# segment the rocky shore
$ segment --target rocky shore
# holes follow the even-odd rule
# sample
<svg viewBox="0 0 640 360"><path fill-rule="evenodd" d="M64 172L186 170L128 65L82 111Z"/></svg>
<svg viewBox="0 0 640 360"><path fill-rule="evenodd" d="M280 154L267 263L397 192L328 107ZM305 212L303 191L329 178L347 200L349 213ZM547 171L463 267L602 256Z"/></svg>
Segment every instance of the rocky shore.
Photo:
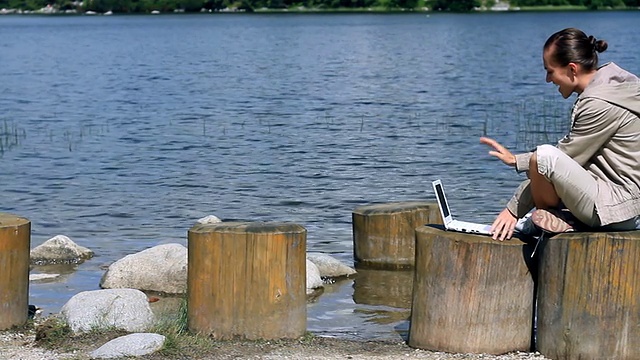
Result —
<svg viewBox="0 0 640 360"><path fill-rule="evenodd" d="M139 357L143 359L264 359L378 359L382 360L403 359L451 360L455 359L512 360L522 360L526 359L545 360L546 358L537 353L521 352L499 355L477 354L453 354L412 349L402 342L380 341L370 340L366 341L348 340L333 338L312 337L311 339L297 340L257 341L228 341L212 342L211 346L194 354L184 353L163 354L162 352ZM41 360L79 360L90 359L88 352L93 350L96 334L91 337L82 337L58 349L48 349L40 346L36 343L34 331L10 331L0 332L0 359Z"/></svg>
<svg viewBox="0 0 640 360"><path fill-rule="evenodd" d="M178 244L163 244L125 257L109 266L100 283L101 290L80 292L72 297L58 314L43 318L36 317L21 328L0 331L0 359L47 360L69 359L116 358L125 354L143 359L378 359L430 359L434 360L455 359L545 359L541 354L530 352L516 352L503 355L473 354L455 354L410 348L404 340L372 339L350 339L320 336L310 333L296 339L258 340L235 340L225 341L194 335L185 330L186 306L181 300L186 291L187 248ZM79 246L65 236L59 235L32 249L30 255L32 265L78 263L92 258L94 254L90 249ZM307 296L322 287L325 279L354 275L356 270L327 255L319 253L306 253ZM167 294L181 294L182 297L159 299L144 293L140 290L155 291ZM218 223L219 219L212 216L198 220L200 224ZM135 343L122 346L124 338L135 338ZM154 349L150 349L149 338L159 339ZM111 353L104 355L105 349L110 347Z"/></svg>

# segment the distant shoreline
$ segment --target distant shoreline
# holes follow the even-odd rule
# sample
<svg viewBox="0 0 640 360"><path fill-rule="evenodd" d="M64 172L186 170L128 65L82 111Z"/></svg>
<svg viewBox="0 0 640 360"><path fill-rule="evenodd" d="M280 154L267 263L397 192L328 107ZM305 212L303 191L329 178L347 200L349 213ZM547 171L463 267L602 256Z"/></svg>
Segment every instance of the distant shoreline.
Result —
<svg viewBox="0 0 640 360"><path fill-rule="evenodd" d="M601 9L597 9L593 10L583 6L532 6L530 7L522 7L503 9L481 9L465 12L436 11L429 9L394 9L372 8L339 8L331 9L309 8L277 9L255 9L251 11L245 11L241 9L224 9L216 11L207 10L203 9L198 12L187 12L180 10L168 12L152 11L154 12L128 12L114 13L110 12L102 13L90 11L83 12L75 11L61 11L53 9L43 10L0 9L0 15L34 15L73 16L108 16L115 15L119 16L128 15L183 15L188 14L192 15L199 14L276 14L363 14L367 13L372 14L413 14L417 13L432 14L475 14L498 13L543 12L605 12L618 11L622 12L631 11L639 11L640 7L636 8L632 7Z"/></svg>

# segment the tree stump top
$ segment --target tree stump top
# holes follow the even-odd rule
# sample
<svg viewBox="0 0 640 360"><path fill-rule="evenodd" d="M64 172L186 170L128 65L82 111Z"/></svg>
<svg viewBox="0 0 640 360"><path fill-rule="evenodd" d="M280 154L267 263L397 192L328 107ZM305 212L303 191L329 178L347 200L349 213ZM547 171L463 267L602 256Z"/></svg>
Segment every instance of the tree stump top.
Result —
<svg viewBox="0 0 640 360"><path fill-rule="evenodd" d="M434 206L437 206L435 202L405 201L407 202L398 202L368 205L357 207L353 212L357 214L364 215L369 215L386 214L402 212L412 210L424 209L427 210Z"/></svg>
<svg viewBox="0 0 640 360"><path fill-rule="evenodd" d="M25 218L16 215L5 213L0 213L0 228L7 227L13 227L23 225L29 222L29 220Z"/></svg>
<svg viewBox="0 0 640 360"><path fill-rule="evenodd" d="M305 228L299 224L287 222L219 222L221 223L201 224L195 224L189 231L193 233L207 233L212 232L236 234L244 234L248 233L261 234L281 234L302 233L307 232Z"/></svg>
<svg viewBox="0 0 640 360"><path fill-rule="evenodd" d="M522 246L524 242L517 237L513 237L509 240L501 241L493 240L490 236L475 234L471 234L453 231L448 231L441 225L429 224L416 228L416 232L428 235L445 236L447 239L458 242L481 244L489 244L499 246Z"/></svg>

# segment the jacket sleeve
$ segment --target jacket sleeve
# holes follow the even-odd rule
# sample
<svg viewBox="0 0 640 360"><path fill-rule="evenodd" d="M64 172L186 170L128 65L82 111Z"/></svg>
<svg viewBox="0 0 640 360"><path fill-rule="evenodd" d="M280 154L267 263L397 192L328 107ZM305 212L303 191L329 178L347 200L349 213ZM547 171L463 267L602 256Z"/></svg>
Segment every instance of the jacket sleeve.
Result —
<svg viewBox="0 0 640 360"><path fill-rule="evenodd" d="M533 152L529 152L527 153L519 154L515 155L516 161L516 163L515 168L518 173L523 172L525 172L529 170L529 163L531 158L533 154Z"/></svg>
<svg viewBox="0 0 640 360"><path fill-rule="evenodd" d="M513 196L507 204L507 209L514 215L519 218L521 218L531 210L534 206L534 204L530 189L530 180L527 179L521 183Z"/></svg>
<svg viewBox="0 0 640 360"><path fill-rule="evenodd" d="M586 98L579 101L576 105L572 114L573 122L570 132L558 142L557 147L581 165L584 166L601 147L606 142L614 135L617 130L617 121L611 114L613 105L603 100L592 98Z"/></svg>

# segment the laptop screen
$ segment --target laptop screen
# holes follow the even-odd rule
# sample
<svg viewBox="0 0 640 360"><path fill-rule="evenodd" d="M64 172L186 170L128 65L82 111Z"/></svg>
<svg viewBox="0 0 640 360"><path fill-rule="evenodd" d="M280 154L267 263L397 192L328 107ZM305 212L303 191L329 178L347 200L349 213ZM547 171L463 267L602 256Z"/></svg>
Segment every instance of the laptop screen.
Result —
<svg viewBox="0 0 640 360"><path fill-rule="evenodd" d="M449 209L448 205L447 205L443 190L442 185L443 184L439 183L435 185L435 188L437 193L437 197L439 204L439 205L442 210L444 218L446 218L450 216Z"/></svg>

